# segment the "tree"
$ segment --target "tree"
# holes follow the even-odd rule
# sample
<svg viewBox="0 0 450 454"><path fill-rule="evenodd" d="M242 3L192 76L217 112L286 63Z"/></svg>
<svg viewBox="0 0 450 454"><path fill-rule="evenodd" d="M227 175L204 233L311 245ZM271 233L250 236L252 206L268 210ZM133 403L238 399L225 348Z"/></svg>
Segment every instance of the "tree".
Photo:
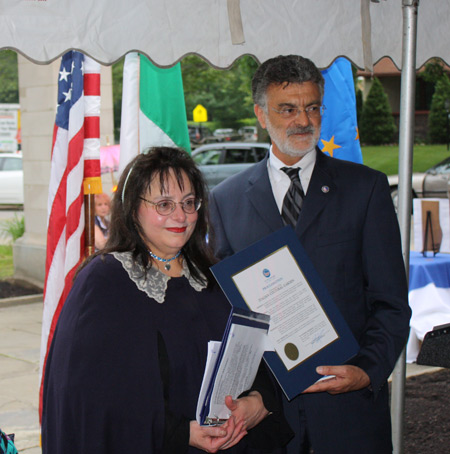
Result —
<svg viewBox="0 0 450 454"><path fill-rule="evenodd" d="M224 126L234 127L238 125L238 120L253 117L253 103L251 95L251 78L257 67L256 61L251 56L245 56L234 63L232 67L226 70L217 70L195 55L191 55L184 58L181 63L187 114L188 121L192 119L192 110L199 104L203 105L208 111L208 119L219 123Z"/></svg>
<svg viewBox="0 0 450 454"><path fill-rule="evenodd" d="M121 115L122 95L123 77L123 73L124 59L122 59L112 65L113 105L114 129L114 136L115 142L119 142L120 136Z"/></svg>
<svg viewBox="0 0 450 454"><path fill-rule="evenodd" d="M382 85L378 78L375 77L366 100L364 103L361 116L361 122L359 126L359 130L362 143L376 145L391 143L396 129L389 102Z"/></svg>
<svg viewBox="0 0 450 454"><path fill-rule="evenodd" d="M355 92L356 102L357 124L359 125L361 121L361 117L363 106L363 93L361 89L357 88L356 89L356 94Z"/></svg>
<svg viewBox="0 0 450 454"><path fill-rule="evenodd" d="M0 103L19 103L18 74L17 53L11 50L4 50L0 52L0 78L1 82L0 87Z"/></svg>
<svg viewBox="0 0 450 454"><path fill-rule="evenodd" d="M438 59L439 58L434 58L429 61L425 66L424 71L419 74L419 77L429 83L436 84L445 74L442 60Z"/></svg>
<svg viewBox="0 0 450 454"><path fill-rule="evenodd" d="M450 80L444 72L436 84L434 93L432 98L431 107L428 119L429 137L429 141L432 143L447 143L448 139L448 110L450 110Z"/></svg>

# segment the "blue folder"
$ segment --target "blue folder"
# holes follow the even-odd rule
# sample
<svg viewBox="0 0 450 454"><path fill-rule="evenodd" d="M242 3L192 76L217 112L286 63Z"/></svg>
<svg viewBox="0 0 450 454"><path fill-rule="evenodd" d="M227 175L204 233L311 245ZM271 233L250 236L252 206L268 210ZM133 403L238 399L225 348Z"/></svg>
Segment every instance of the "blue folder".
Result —
<svg viewBox="0 0 450 454"><path fill-rule="evenodd" d="M288 226L279 230L232 256L227 258L211 267L214 276L232 305L236 307L249 309L233 280L233 276L246 269L283 247L287 246L309 284L319 302L338 335L337 339L306 359L294 368L288 371L283 362L275 351L265 351L264 359L279 383L288 400L291 400L312 384L323 377L315 372L316 366L327 365L341 365L357 354L359 346L345 320L333 300L292 228Z"/></svg>
<svg viewBox="0 0 450 454"><path fill-rule="evenodd" d="M261 329L267 333L270 323L270 318L267 314L262 314L251 311L246 307L242 308L233 306L225 329L217 359L204 401L202 405L202 409L200 413L201 425L215 425L224 423L227 420L221 420L217 418L208 418L210 410L212 392L216 382L217 374L219 370L228 341L232 324L233 325L241 325ZM247 390L241 390L242 392ZM239 396L233 396L236 398Z"/></svg>

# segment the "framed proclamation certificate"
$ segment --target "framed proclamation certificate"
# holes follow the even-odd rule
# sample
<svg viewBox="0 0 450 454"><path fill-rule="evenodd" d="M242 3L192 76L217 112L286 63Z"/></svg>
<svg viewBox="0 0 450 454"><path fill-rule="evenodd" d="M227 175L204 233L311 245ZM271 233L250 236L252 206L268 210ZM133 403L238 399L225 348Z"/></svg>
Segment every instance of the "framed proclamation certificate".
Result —
<svg viewBox="0 0 450 454"><path fill-rule="evenodd" d="M249 247L211 267L213 274L232 305L270 315L270 327L268 336L271 345L264 354L264 359L272 371L288 399L292 399L321 377L315 370L318 365L336 365L343 364L358 352L359 347L348 326L332 299L291 227L285 227Z"/></svg>

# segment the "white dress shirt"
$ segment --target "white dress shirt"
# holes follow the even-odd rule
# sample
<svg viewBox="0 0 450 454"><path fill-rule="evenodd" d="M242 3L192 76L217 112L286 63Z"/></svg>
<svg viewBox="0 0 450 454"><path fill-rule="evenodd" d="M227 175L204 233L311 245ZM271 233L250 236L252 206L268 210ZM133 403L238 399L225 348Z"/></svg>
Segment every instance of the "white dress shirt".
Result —
<svg viewBox="0 0 450 454"><path fill-rule="evenodd" d="M292 166L288 166L276 157L270 146L270 150L268 162L268 172L273 194L277 205L281 214L281 212L284 198L288 190L291 183L291 180L285 172L280 169L283 167L300 167L301 169L299 175L301 184L306 195L316 160L316 149L308 153L300 160Z"/></svg>

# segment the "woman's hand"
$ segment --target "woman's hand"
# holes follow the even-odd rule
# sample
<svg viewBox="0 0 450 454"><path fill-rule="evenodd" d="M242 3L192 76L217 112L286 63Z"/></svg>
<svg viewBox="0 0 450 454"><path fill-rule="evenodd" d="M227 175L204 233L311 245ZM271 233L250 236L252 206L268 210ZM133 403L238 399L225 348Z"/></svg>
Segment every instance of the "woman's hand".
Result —
<svg viewBox="0 0 450 454"><path fill-rule="evenodd" d="M232 415L227 422L220 426L201 426L195 421L190 421L190 432L189 445L205 451L209 453L216 453L218 450L227 449L238 443L247 433L244 427L244 420L237 424L236 424Z"/></svg>
<svg viewBox="0 0 450 454"><path fill-rule="evenodd" d="M253 391L247 396L233 400L231 396L226 396L225 403L230 410L237 424L243 421L245 429L250 429L254 427L264 419L270 412L265 407L261 394L257 391Z"/></svg>

